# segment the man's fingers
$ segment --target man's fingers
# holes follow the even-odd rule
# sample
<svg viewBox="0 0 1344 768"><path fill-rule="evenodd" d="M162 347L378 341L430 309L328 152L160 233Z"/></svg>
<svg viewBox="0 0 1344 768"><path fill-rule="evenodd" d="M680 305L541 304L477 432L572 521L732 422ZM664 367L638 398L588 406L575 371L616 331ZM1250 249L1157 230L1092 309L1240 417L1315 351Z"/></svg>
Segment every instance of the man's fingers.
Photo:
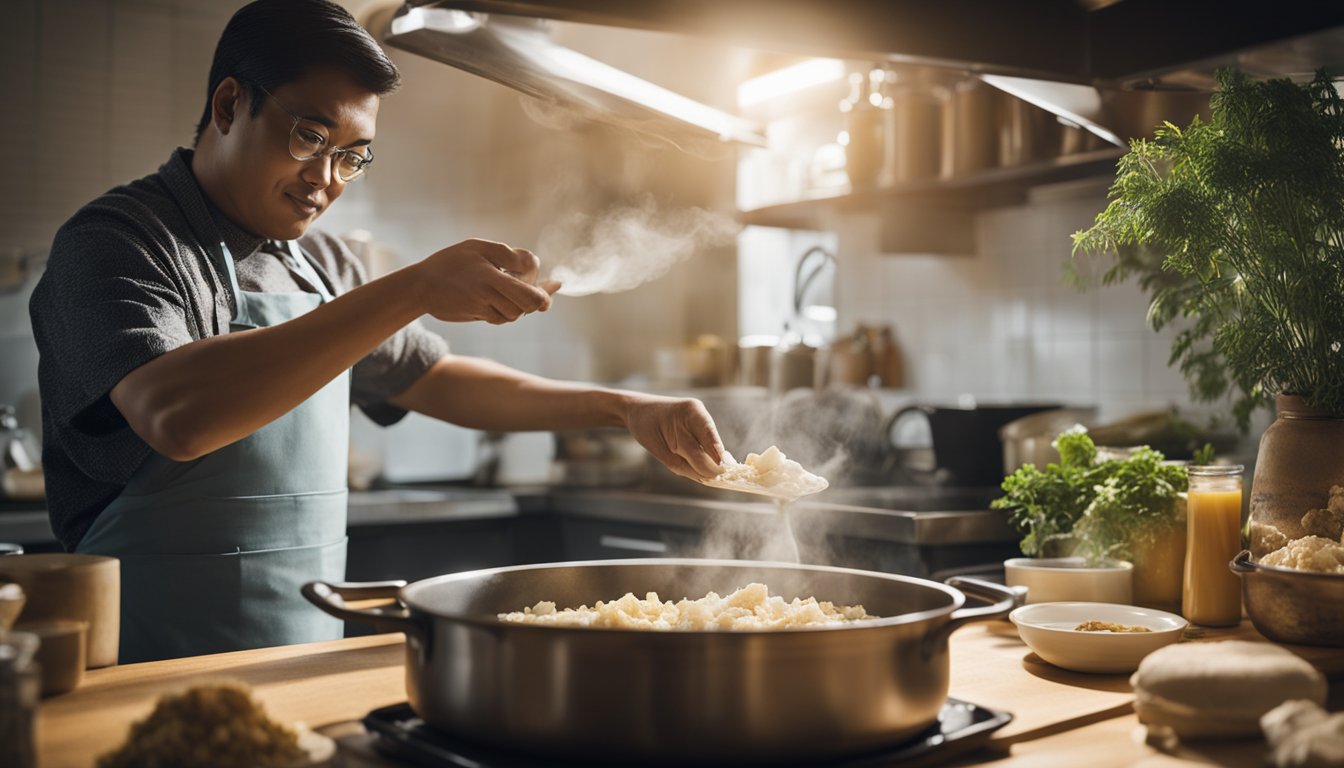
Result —
<svg viewBox="0 0 1344 768"><path fill-rule="evenodd" d="M714 477L720 474L720 467L718 462L703 448L695 444L693 440L687 440L688 447L681 449L681 455L696 472L696 477L700 479L706 479Z"/></svg>
<svg viewBox="0 0 1344 768"><path fill-rule="evenodd" d="M481 254L492 264L499 269L509 273L524 280L528 284L534 283L540 264L539 259L531 252L525 249L515 249L501 243L482 241Z"/></svg>
<svg viewBox="0 0 1344 768"><path fill-rule="evenodd" d="M682 457L674 453L669 452L664 455L658 457L661 462L677 475L694 480L698 480L703 476L698 472Z"/></svg>
<svg viewBox="0 0 1344 768"><path fill-rule="evenodd" d="M509 276L504 276L505 280L498 282L492 286L500 301L504 303L509 308L516 308L518 313L513 319L530 312L543 311L550 305L550 295L535 286L525 284Z"/></svg>
<svg viewBox="0 0 1344 768"><path fill-rule="evenodd" d="M538 285L550 295L553 296L559 291L562 286L561 281L555 280L545 280Z"/></svg>
<svg viewBox="0 0 1344 768"><path fill-rule="evenodd" d="M528 249L513 249L520 264L524 265L527 268L510 270L523 282L529 285L534 285L537 281L540 265L540 259Z"/></svg>
<svg viewBox="0 0 1344 768"><path fill-rule="evenodd" d="M711 417L706 413L699 419L693 419L691 427L692 432L699 444L707 453L716 466L722 464L723 445Z"/></svg>

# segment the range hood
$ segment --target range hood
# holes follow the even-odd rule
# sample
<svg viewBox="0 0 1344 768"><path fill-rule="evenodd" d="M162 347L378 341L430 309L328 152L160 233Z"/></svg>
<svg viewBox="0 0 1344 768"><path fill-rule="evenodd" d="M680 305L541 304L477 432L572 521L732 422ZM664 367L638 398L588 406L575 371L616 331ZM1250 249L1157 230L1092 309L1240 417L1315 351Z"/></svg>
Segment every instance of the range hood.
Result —
<svg viewBox="0 0 1344 768"><path fill-rule="evenodd" d="M483 28L499 25L506 31L479 45L465 46L461 33L430 31L430 25L395 24L387 43L427 55L610 122L645 120L654 131L760 143L756 127L721 113L698 124L640 101L563 69L569 54L548 55L555 48L535 22L540 19L652 30L717 39L732 45L784 53L886 63L919 65L977 74L990 84L1086 127L1104 139L1121 145L1166 119L1182 122L1206 103L1216 69L1233 65L1256 77L1308 77L1320 67L1344 74L1344 2L1309 0L1243 3L1218 0L814 0L410 0L397 19L432 10L489 19Z"/></svg>
<svg viewBox="0 0 1344 768"><path fill-rule="evenodd" d="M394 16L383 42L504 84L565 112L657 137L683 148L693 142L716 141L765 146L762 132L755 124L660 87L551 41L544 23L532 19L471 13L451 8L407 6Z"/></svg>

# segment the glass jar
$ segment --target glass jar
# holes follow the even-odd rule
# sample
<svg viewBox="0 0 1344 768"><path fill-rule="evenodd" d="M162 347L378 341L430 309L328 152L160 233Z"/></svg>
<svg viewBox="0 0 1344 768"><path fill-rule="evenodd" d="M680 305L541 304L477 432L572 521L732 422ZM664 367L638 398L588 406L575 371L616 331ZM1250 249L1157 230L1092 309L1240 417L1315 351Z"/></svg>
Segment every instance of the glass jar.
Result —
<svg viewBox="0 0 1344 768"><path fill-rule="evenodd" d="M882 91L886 75L883 69L875 67L866 73L856 72L850 75L850 96L839 105L845 121L845 133L840 143L845 146L845 167L852 189L857 191L870 189L876 185L884 165L886 153L886 121L892 107L892 100L884 96Z"/></svg>
<svg viewBox="0 0 1344 768"><path fill-rule="evenodd" d="M1232 626L1241 622L1241 580L1229 569L1229 563L1241 550L1242 481L1244 469L1242 465L1188 466L1187 541L1183 588L1182 613L1191 623L1208 626Z"/></svg>

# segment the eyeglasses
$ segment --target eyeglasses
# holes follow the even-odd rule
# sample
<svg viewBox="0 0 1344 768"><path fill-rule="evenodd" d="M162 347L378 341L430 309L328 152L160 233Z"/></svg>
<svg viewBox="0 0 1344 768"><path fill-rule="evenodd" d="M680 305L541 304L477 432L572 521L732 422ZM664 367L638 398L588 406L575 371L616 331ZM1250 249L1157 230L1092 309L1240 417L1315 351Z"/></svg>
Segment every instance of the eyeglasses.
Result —
<svg viewBox="0 0 1344 768"><path fill-rule="evenodd" d="M348 183L361 176L374 159L372 149L364 147L365 154L360 154L358 150L330 146L325 127L320 124L296 115L265 88L255 86L272 99L293 121L289 139L289 151L294 160L305 161L328 156L333 157L333 167L335 175L342 183Z"/></svg>

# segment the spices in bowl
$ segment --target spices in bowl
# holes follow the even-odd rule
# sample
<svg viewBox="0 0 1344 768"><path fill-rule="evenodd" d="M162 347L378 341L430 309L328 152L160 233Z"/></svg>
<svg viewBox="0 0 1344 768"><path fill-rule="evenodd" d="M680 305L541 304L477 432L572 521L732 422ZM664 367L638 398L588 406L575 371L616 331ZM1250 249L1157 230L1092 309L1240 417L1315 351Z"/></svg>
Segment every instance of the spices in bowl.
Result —
<svg viewBox="0 0 1344 768"><path fill-rule="evenodd" d="M1135 670L1143 658L1159 648L1180 640L1188 622L1180 616L1160 610L1110 603L1064 602L1026 605L1013 611L1008 617L1017 627L1022 640L1042 659L1055 666L1074 671L1093 673L1123 673ZM1127 631L1084 629L1089 623L1124 627Z"/></svg>

